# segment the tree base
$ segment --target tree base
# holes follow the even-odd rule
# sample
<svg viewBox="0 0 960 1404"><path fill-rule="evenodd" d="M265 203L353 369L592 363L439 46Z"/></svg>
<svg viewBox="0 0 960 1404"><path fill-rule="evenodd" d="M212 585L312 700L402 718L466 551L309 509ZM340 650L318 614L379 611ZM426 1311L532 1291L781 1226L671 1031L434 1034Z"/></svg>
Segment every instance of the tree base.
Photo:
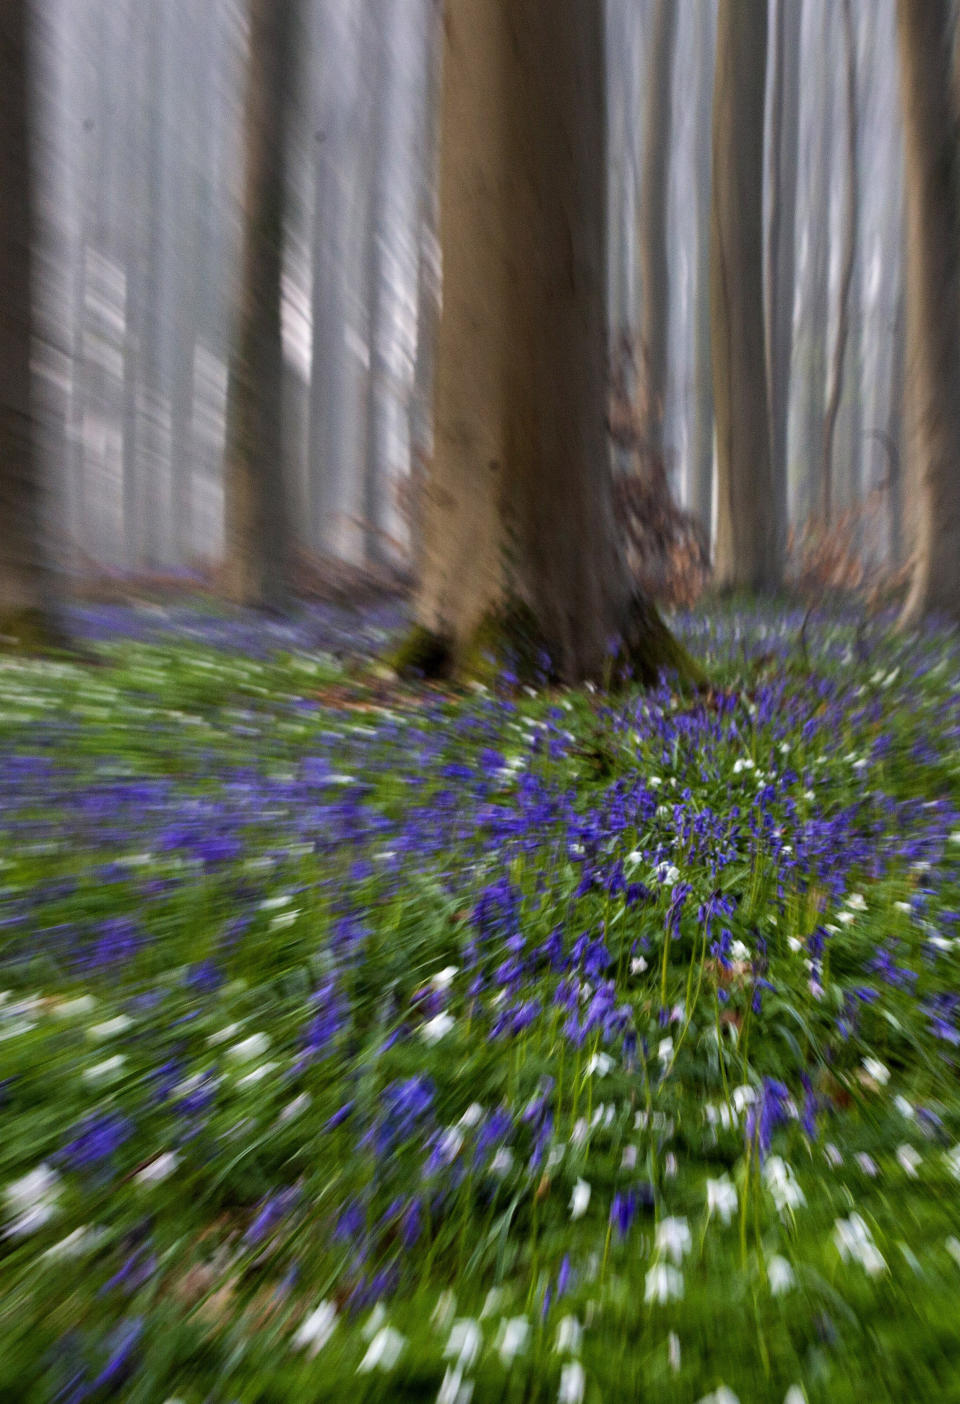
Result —
<svg viewBox="0 0 960 1404"><path fill-rule="evenodd" d="M550 662L550 648L533 612L523 601L512 600L486 614L466 641L459 648L453 638L418 624L413 625L387 662L403 679L478 681L491 686L500 680L516 686L536 686L564 681ZM655 605L638 593L629 602L618 648L611 652L602 676L590 679L610 692L631 685L654 686L664 672L673 675L680 683L702 688L707 682L706 673L668 629Z"/></svg>
<svg viewBox="0 0 960 1404"><path fill-rule="evenodd" d="M70 654L76 656L86 656L79 653L72 641L55 616L38 606L18 609L0 610L0 654L45 656Z"/></svg>

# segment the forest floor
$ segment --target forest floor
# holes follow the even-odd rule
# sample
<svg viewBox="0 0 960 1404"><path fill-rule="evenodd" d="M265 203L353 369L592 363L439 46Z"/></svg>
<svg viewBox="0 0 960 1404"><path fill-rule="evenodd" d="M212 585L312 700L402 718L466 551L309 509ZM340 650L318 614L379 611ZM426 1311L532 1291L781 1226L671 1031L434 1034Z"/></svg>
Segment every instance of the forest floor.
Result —
<svg viewBox="0 0 960 1404"><path fill-rule="evenodd" d="M909 641L843 618L719 610L683 616L677 625L714 680L706 695L468 692L398 686L370 661L402 620L401 606L308 609L294 625L264 624L182 601L169 607L84 606L73 617L106 666L5 660L0 680L0 1399L33 1402L361 1401L808 1401L960 1399L960 645L935 631Z"/></svg>

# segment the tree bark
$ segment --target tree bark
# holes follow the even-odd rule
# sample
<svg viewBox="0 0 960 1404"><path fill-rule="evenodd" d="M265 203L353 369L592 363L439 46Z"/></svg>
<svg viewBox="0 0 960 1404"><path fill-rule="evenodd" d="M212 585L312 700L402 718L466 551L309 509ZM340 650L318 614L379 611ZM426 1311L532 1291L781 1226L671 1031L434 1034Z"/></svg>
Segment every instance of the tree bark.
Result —
<svg viewBox="0 0 960 1404"><path fill-rule="evenodd" d="M676 15L675 0L656 0L648 63L640 217L640 245L642 300L639 401L643 436L647 448L661 460L664 454L664 423L668 370L669 266L667 251L667 198L672 112L672 62Z"/></svg>
<svg viewBox="0 0 960 1404"><path fill-rule="evenodd" d="M907 316L905 410L907 437L907 478L917 495L916 560L911 586L899 623L910 627L930 612L960 618L960 286L957 267L960 256L960 148L952 89L953 6L946 0L897 0L897 21L904 128L907 237L905 279Z"/></svg>
<svg viewBox="0 0 960 1404"><path fill-rule="evenodd" d="M239 287L229 376L225 476L226 556L224 578L226 593L237 603L260 608L279 608L284 604L287 579L289 540L282 467L283 451L281 416L283 357L281 329L281 281L288 114L296 36L297 0L252 0L245 124L244 220Z"/></svg>
<svg viewBox="0 0 960 1404"><path fill-rule="evenodd" d="M595 0L488 0L446 0L441 160L441 227L444 262L443 302L438 336L435 452L425 491L423 567L415 614L422 634L437 645L432 662L466 672L501 629L511 643L532 653L534 665L569 682L610 675L616 638L627 639L632 662L649 679L660 666L688 662L646 600L632 605L633 592L614 518L606 433L607 386L605 137L603 5Z"/></svg>
<svg viewBox="0 0 960 1404"><path fill-rule="evenodd" d="M697 221L697 259L694 343L694 384L696 398L692 458L691 508L700 521L709 539L712 533L713 519L714 427L710 315L711 117L715 34L712 19L712 4L697 19L697 109L698 117L696 199Z"/></svg>
<svg viewBox="0 0 960 1404"><path fill-rule="evenodd" d="M851 291L854 277L858 231L858 200L859 178L857 105L856 46L853 24L851 0L842 0L846 62L846 82L847 194L844 224L844 255L838 299L837 323L830 385L825 413L821 483L822 490L821 511L825 524L830 525L833 509L834 483L834 445L838 412L843 391L845 362L849 332Z"/></svg>
<svg viewBox="0 0 960 1404"><path fill-rule="evenodd" d="M805 202L809 250L799 346L804 348L803 401L802 417L803 430L802 475L797 494L800 520L812 518L819 512L822 495L823 430L827 373L827 335L831 236L830 225L830 195L832 184L834 90L833 73L826 57L831 47L833 11L828 0L819 0L818 48L813 52L819 76L812 96L809 128L808 177Z"/></svg>
<svg viewBox="0 0 960 1404"><path fill-rule="evenodd" d="M889 530L888 542L891 563L896 566L903 561L903 489L901 468L903 453L903 411L905 356L905 300L901 274L901 281L896 307L891 350L888 413L885 447L888 459L887 472L887 503Z"/></svg>
<svg viewBox="0 0 960 1404"><path fill-rule="evenodd" d="M762 262L763 240L762 177L767 25L767 0L720 0L713 116L711 223L711 337L717 441L717 482L718 498L715 578L718 588L771 591L781 584L775 547L771 452L764 331Z"/></svg>
<svg viewBox="0 0 960 1404"><path fill-rule="evenodd" d="M3 290L0 299L0 602L0 636L26 646L42 645L61 638L61 623L57 615L54 577L46 550L44 508L31 373L32 306L31 302L32 246L35 214L30 164L28 65L28 5L25 0L4 0L0 7L0 280Z"/></svg>
<svg viewBox="0 0 960 1404"><path fill-rule="evenodd" d="M783 562L787 533L787 460L795 272L795 230L798 146L799 64L803 0L777 0L774 49L774 74L770 144L770 218L767 253L767 346L771 431L771 463L775 544L778 561Z"/></svg>

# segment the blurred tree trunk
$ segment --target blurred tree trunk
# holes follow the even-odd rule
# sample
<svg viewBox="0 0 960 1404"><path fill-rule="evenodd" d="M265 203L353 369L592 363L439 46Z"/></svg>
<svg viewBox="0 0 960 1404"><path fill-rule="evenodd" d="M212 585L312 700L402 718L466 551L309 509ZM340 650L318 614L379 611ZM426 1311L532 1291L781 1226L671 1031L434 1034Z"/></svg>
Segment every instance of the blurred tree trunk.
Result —
<svg viewBox="0 0 960 1404"><path fill-rule="evenodd" d="M773 590L781 584L775 542L763 304L763 229L762 184L767 25L767 0L720 0L713 115L711 249L711 337L717 441L717 484L718 498L715 578L719 589Z"/></svg>
<svg viewBox="0 0 960 1404"><path fill-rule="evenodd" d="M715 35L712 4L707 4L697 22L697 166L696 177L697 259L694 346L694 384L696 400L692 457L693 461L691 507L709 538L712 532L713 504L714 420L710 334L710 297L711 121Z"/></svg>
<svg viewBox="0 0 960 1404"><path fill-rule="evenodd" d="M889 548L891 563L896 567L902 562L904 553L903 536L903 485L902 481L904 373L905 365L904 350L906 333L904 288L901 274L895 314L891 352L888 415L885 446L888 460L887 469L887 501L889 528Z"/></svg>
<svg viewBox="0 0 960 1404"><path fill-rule="evenodd" d="M517 651L527 673L543 666L567 681L610 676L616 640L640 677L654 678L660 665L696 670L648 602L634 594L614 518L607 438L606 236L603 5L595 0L496 0L447 0L445 24L441 177L441 221L444 281L437 356L436 445L425 493L423 566L416 606L417 626L398 656L398 665L463 671L484 667L484 654Z"/></svg>
<svg viewBox="0 0 960 1404"><path fill-rule="evenodd" d="M803 378L803 476L799 495L801 521L819 513L822 496L823 432L827 370L827 347L831 237L830 198L832 175L834 97L833 70L826 57L830 52L832 29L832 0L820 0L821 25L819 51L816 55L817 83L811 108L814 137L809 155L809 177L807 195L807 228L810 244L802 342L808 351L807 371Z"/></svg>
<svg viewBox="0 0 960 1404"><path fill-rule="evenodd" d="M859 179L856 60L856 43L853 25L851 0L842 0L846 62L846 115L847 181L843 263L838 299L837 323L830 383L825 414L823 444L821 513L826 524L831 522L834 502L834 446L838 413L843 392L845 364L850 325L851 297L856 261L858 234L858 197Z"/></svg>
<svg viewBox="0 0 960 1404"><path fill-rule="evenodd" d="M284 604L288 572L289 534L283 477L281 290L288 120L292 93L298 0L252 0L244 136L244 194L242 247L228 390L225 495L226 552L224 579L227 594L237 603L259 608L279 608Z"/></svg>
<svg viewBox="0 0 960 1404"><path fill-rule="evenodd" d="M646 447L662 460L664 453L664 416L667 390L670 269L667 254L667 198L672 116L672 66L676 13L675 0L655 0L652 37L648 59L639 241L641 265L642 309L639 402L643 440Z"/></svg>
<svg viewBox="0 0 960 1404"><path fill-rule="evenodd" d="M955 23L950 0L897 0L897 21L904 128L907 237L906 256L906 374L907 478L917 495L916 554L912 584L899 622L908 627L932 611L960 618L960 281L960 147L952 84L952 51Z"/></svg>
<svg viewBox="0 0 960 1404"><path fill-rule="evenodd" d="M787 461L795 273L795 236L799 119L799 65L803 0L777 0L775 21L772 126L770 137L770 218L767 253L767 346L771 431L771 464L776 554L781 564L785 553L787 530Z"/></svg>
<svg viewBox="0 0 960 1404"><path fill-rule="evenodd" d="M39 459L31 371L32 311L31 296L33 220L35 215L30 167L28 61L28 0L1 0L0 11L0 329L0 635L27 647L57 642L62 636L54 580L45 537L44 500Z"/></svg>

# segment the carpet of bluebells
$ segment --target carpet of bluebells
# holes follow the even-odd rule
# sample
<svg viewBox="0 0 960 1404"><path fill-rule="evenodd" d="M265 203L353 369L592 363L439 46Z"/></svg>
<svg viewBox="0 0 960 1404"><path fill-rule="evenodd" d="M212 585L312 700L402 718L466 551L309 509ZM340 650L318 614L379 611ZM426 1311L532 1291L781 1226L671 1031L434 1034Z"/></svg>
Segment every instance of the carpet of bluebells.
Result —
<svg viewBox="0 0 960 1404"><path fill-rule="evenodd" d="M0 1398L21 1404L381 1401L743 1401L960 1399L960 647L941 633L907 640L839 618L808 624L789 614L703 612L677 622L714 681L704 695L528 691L510 685L463 694L393 684L353 655L381 648L400 616L317 610L286 627L185 608L88 610L76 618L104 666L9 660L0 669Z"/></svg>

